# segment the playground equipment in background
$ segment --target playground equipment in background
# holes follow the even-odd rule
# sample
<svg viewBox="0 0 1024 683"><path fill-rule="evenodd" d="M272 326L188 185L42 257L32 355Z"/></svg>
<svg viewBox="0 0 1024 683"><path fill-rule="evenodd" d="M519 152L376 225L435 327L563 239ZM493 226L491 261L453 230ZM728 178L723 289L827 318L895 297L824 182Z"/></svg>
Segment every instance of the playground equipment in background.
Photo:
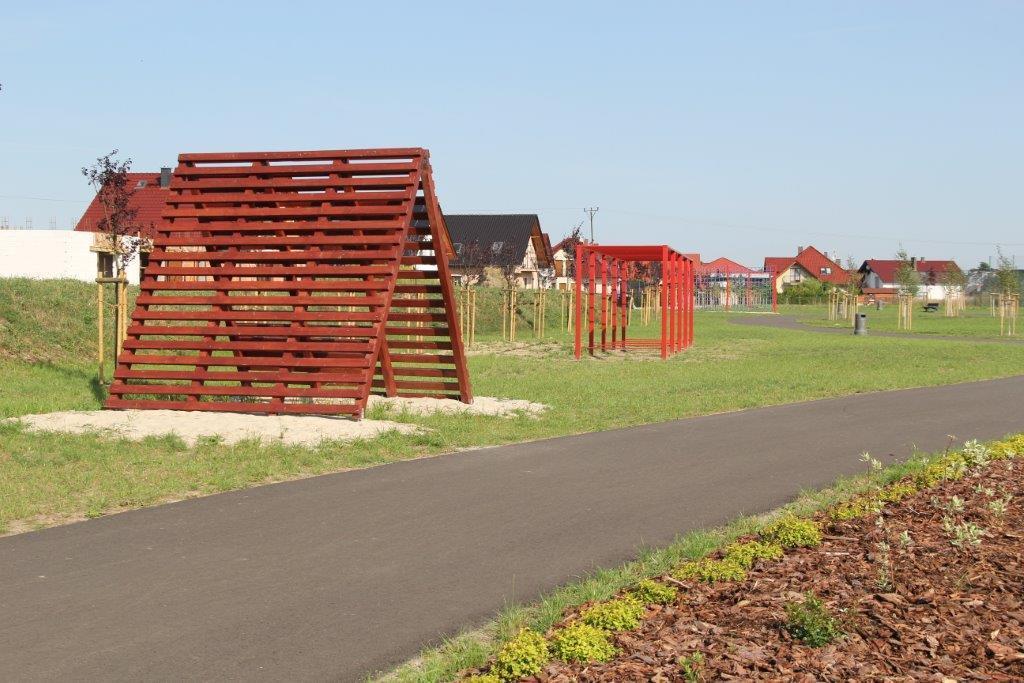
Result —
<svg viewBox="0 0 1024 683"><path fill-rule="evenodd" d="M649 246L607 246L591 243L578 245L576 253L574 353L577 360L582 356L584 324L587 331L587 350L591 356L598 348L602 351L635 348L658 349L662 358L689 347L693 339L694 283L694 261L665 245ZM646 273L659 281L660 338L632 338L628 335L631 301L630 287L640 265L649 264ZM600 340L595 337L598 324L600 328Z"/></svg>
<svg viewBox="0 0 1024 683"><path fill-rule="evenodd" d="M391 396L429 396L472 400L448 263L452 248L435 193L427 149L410 148L327 151L182 154L173 176L162 222L158 227L105 407L253 412L362 415L371 390Z"/></svg>
<svg viewBox="0 0 1024 683"><path fill-rule="evenodd" d="M706 310L739 311L765 311L778 312L777 292L775 286L775 272L768 270L753 270L745 268L741 271L734 271L727 267L719 269L697 268L695 275L695 305L697 309Z"/></svg>

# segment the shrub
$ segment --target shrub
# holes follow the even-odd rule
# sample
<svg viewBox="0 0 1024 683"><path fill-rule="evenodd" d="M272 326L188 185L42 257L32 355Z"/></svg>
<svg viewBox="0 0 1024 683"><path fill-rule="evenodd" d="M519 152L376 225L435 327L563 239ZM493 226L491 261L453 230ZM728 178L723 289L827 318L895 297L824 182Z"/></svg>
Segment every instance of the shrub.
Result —
<svg viewBox="0 0 1024 683"><path fill-rule="evenodd" d="M717 560L709 558L703 558L697 561L684 563L674 571L673 577L682 580L698 580L710 583L724 581L743 580L746 576L746 569L733 559L725 559Z"/></svg>
<svg viewBox="0 0 1024 683"><path fill-rule="evenodd" d="M530 630L523 629L514 637L504 644L497 655L493 670L502 680L515 680L538 673L548 661L550 657L548 644L542 635Z"/></svg>
<svg viewBox="0 0 1024 683"><path fill-rule="evenodd" d="M833 617L824 604L814 593L809 592L802 603L790 603L785 606L787 616L786 629L794 638L812 647L819 647L835 641L844 634L837 620Z"/></svg>
<svg viewBox="0 0 1024 683"><path fill-rule="evenodd" d="M992 460L999 460L1017 457L1024 453L1024 433L1011 438L996 442L990 448Z"/></svg>
<svg viewBox="0 0 1024 683"><path fill-rule="evenodd" d="M900 481L891 484L881 489L878 495L878 499L887 502L898 502L918 492L918 488L912 481Z"/></svg>
<svg viewBox="0 0 1024 683"><path fill-rule="evenodd" d="M924 470L916 474L913 482L922 488L931 488L946 480L955 481L964 477L967 469L964 461L959 454L953 453L944 456L926 466Z"/></svg>
<svg viewBox="0 0 1024 683"><path fill-rule="evenodd" d="M626 596L595 605L582 612L581 619L584 624L609 631L621 631L633 629L637 627L644 613L644 604L632 596Z"/></svg>
<svg viewBox="0 0 1024 683"><path fill-rule="evenodd" d="M776 543L785 548L808 547L815 547L821 544L821 531L813 520L799 518L792 514L787 514L767 526L760 534L763 540Z"/></svg>
<svg viewBox="0 0 1024 683"><path fill-rule="evenodd" d="M464 680L464 683L501 683L501 679L496 674L489 673L485 674L474 675L469 677Z"/></svg>
<svg viewBox="0 0 1024 683"><path fill-rule="evenodd" d="M883 502L871 496L861 496L845 502L837 504L829 509L828 514L830 518L836 521L845 521L862 517L879 512L885 504Z"/></svg>
<svg viewBox="0 0 1024 683"><path fill-rule="evenodd" d="M725 553L725 559L734 561L745 569L751 568L756 560L777 560L783 558L784 550L780 544L769 542L750 541L742 543L735 543L727 547Z"/></svg>
<svg viewBox="0 0 1024 683"><path fill-rule="evenodd" d="M646 604L669 604L675 601L678 591L675 587L667 586L652 580L646 579L640 581L630 592L636 599Z"/></svg>
<svg viewBox="0 0 1024 683"><path fill-rule="evenodd" d="M604 662L609 660L617 653L611 641L611 635L605 630L583 623L573 623L558 631L552 636L552 646L555 656L566 662Z"/></svg>

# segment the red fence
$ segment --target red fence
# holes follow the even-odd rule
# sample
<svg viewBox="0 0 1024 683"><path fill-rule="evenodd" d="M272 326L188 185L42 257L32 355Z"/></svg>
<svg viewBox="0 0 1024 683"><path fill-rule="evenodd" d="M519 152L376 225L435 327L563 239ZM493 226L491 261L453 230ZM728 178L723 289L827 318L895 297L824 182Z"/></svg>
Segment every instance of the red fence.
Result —
<svg viewBox="0 0 1024 683"><path fill-rule="evenodd" d="M414 148L334 151L181 154L151 252L106 407L362 415L370 391L402 396L436 396L472 400L448 267L451 246L434 191L428 151Z"/></svg>
<svg viewBox="0 0 1024 683"><path fill-rule="evenodd" d="M581 358L583 346L582 333L585 324L588 334L587 349L592 356L598 347L602 350L646 347L659 349L662 359L691 346L693 341L694 263L690 258L666 246L605 246L594 244L580 244L576 247L575 308L575 328L574 351L576 359ZM628 334L629 285L638 263L658 264L661 282L660 293L661 327L659 339L633 339ZM595 336L598 325L601 331L599 341Z"/></svg>

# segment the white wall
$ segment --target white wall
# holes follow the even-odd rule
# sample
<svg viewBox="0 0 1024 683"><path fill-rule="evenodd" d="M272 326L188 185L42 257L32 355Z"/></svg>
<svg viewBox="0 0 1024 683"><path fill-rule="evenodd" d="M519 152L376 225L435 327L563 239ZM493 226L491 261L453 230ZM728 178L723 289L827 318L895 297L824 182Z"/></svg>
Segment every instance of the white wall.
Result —
<svg viewBox="0 0 1024 683"><path fill-rule="evenodd" d="M39 279L73 279L90 282L95 280L97 272L97 254L90 249L94 238L93 233L67 230L0 230L0 277L23 277ZM139 263L136 255L127 268L129 282L139 284Z"/></svg>

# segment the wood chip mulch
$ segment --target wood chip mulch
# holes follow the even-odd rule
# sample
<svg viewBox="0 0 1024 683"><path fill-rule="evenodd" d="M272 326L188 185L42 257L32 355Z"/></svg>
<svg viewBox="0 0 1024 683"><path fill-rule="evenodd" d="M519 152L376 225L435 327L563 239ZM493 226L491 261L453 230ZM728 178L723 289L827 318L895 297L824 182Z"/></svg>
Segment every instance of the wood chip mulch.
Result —
<svg viewBox="0 0 1024 683"><path fill-rule="evenodd" d="M756 565L743 582L711 584L686 583L674 605L650 607L639 629L614 636L620 654L609 663L580 665L552 662L534 681L686 681L679 659L701 652L700 680L745 680L825 681L829 680L1024 681L1024 461L993 462L982 473L921 492L868 517L825 525L825 542L818 548L788 551L784 560ZM784 628L786 603L800 602L812 590L839 619L846 635L837 642L815 649L794 640ZM954 534L943 526L943 517L979 526L985 533L979 545L953 546ZM1004 513L997 513L989 504L1008 495L1013 497ZM961 511L953 496L964 503Z"/></svg>

